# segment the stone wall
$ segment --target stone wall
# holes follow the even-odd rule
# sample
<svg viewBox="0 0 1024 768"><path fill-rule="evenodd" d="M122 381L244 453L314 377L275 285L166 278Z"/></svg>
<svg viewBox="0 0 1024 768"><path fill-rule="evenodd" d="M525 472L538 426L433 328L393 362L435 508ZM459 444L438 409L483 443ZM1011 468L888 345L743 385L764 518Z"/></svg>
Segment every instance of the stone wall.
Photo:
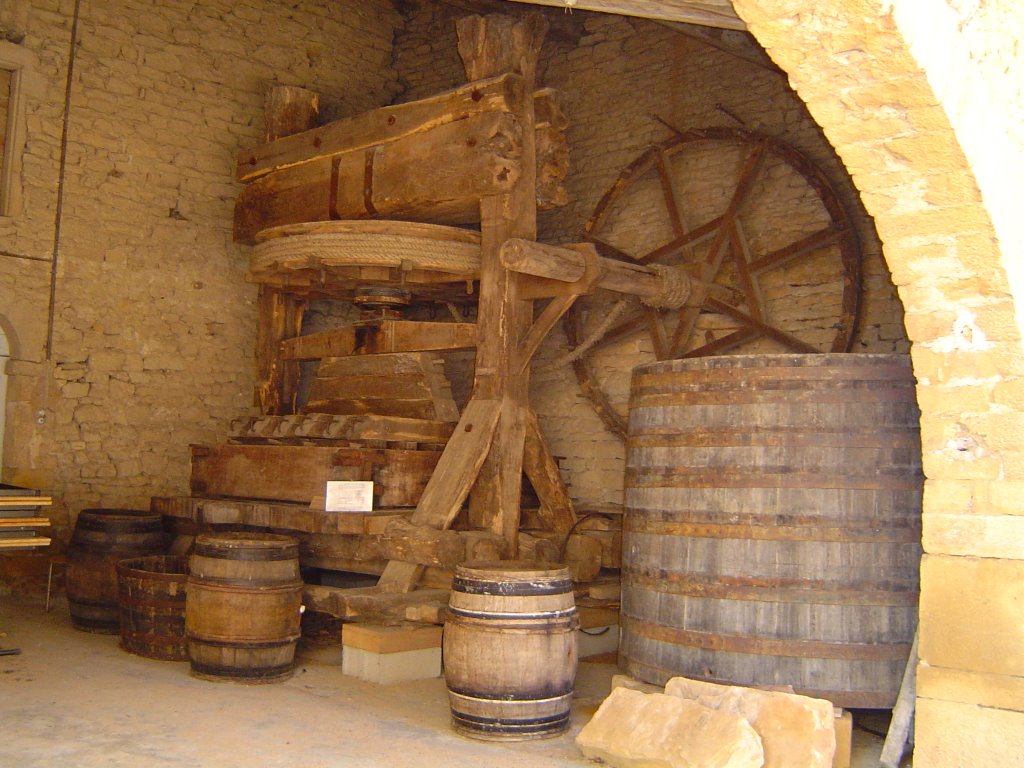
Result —
<svg viewBox="0 0 1024 768"><path fill-rule="evenodd" d="M23 45L38 57L29 92L21 215L0 220L0 314L13 339L12 378L21 377L9 400L4 480L47 487L74 513L88 506L147 506L151 495L187 492L189 443L223 439L230 421L248 413L252 396L256 289L244 281L248 250L231 242L232 209L240 187L233 179L235 153L262 140L263 95L271 84L301 85L321 92L325 120L389 103L399 89L390 64L393 32L401 20L389 2L308 2L296 7L263 0L157 4L125 0L80 6L69 101L65 103L74 4L68 0L18 0L2 9L0 20L25 32ZM49 277L56 252L55 304L49 308ZM67 111L65 163L61 165L65 107Z"/></svg>
<svg viewBox="0 0 1024 768"><path fill-rule="evenodd" d="M864 252L862 318L852 349L865 352L905 352L909 349L898 298L881 255L881 245L848 174L781 72L761 67L655 22L607 14L510 6L509 13L544 12L551 24L539 67L539 84L556 88L569 121L570 168L567 183L571 204L539 214L539 239L549 242L578 242L597 203L625 167L653 144L673 137L665 123L681 130L714 126L746 127L788 141L822 168L853 215ZM543 346L533 368L532 401L573 496L584 508L621 504L624 473L624 449L621 440L609 432L579 389L570 366L560 360L569 348L561 328L555 329ZM410 5L406 30L397 37L395 61L405 100L424 97L465 82L456 47L455 20L466 12L442 5L417 3ZM800 286L776 285L776 305L804 306L818 326L808 338L826 349L831 336L827 326L838 317L835 286L837 258L817 271L813 264L799 280ZM649 338L639 336L594 355L593 368L621 415L625 415L630 371L635 365L654 360ZM612 224L609 239L618 245L631 240L641 253L671 237L662 233L667 218L644 208L642 193L635 208ZM779 198L758 212L761 232L794 226L807 235L813 222L794 222L794 202ZM737 173L733 157L729 168L703 168L706 178L723 175L728 181L716 194L728 194ZM585 303L597 317L612 304L589 298ZM763 344L745 351L785 351L777 346ZM650 206L664 206L660 195L653 195ZM644 230L642 242L628 230ZM695 211L691 226L702 221Z"/></svg>

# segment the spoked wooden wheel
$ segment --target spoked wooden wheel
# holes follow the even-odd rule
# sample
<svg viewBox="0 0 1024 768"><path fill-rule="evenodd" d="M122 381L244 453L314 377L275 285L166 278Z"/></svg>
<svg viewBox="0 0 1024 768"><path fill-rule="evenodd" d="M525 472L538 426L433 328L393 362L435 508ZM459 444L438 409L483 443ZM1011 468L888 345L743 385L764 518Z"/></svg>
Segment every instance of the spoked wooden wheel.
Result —
<svg viewBox="0 0 1024 768"><path fill-rule="evenodd" d="M849 216L822 172L792 146L771 137L735 128L692 129L650 149L629 165L603 197L585 227L585 237L606 257L639 263L685 266L693 278L718 285L698 306L666 311L642 305L622 306L623 299L598 292L577 303L564 321L570 347L584 350L573 362L578 381L608 427L624 438L630 372L636 365L658 360L730 353L742 354L840 352L849 350L857 320L860 290L860 247Z"/></svg>

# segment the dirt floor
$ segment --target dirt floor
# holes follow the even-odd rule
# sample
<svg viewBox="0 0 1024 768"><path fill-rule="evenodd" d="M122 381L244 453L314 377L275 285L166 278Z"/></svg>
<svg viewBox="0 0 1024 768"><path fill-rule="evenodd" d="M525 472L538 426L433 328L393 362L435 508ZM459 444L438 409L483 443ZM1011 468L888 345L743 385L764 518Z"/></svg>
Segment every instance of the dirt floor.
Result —
<svg viewBox="0 0 1024 768"><path fill-rule="evenodd" d="M0 768L144 768L164 766L179 768L333 768L444 766L448 768L537 768L589 765L572 741L609 691L613 664L580 663L570 731L559 737L536 742L492 743L462 739L451 731L444 682L441 678L388 686L373 685L341 674L340 665L329 653L301 661L293 678L283 683L253 686L201 680L190 676L188 662L151 661L119 650L116 636L85 633L71 628L65 601L59 598L48 614L40 601L0 596L0 648L21 648L21 655L0 656ZM884 734L885 720L874 713L855 714L853 768L876 768L882 740L870 730Z"/></svg>

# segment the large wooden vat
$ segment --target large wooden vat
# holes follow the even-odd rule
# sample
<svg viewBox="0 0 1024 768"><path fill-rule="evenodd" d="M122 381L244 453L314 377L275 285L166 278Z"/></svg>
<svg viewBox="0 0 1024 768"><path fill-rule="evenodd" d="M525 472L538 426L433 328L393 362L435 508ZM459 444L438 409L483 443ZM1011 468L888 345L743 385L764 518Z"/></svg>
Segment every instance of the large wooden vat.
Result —
<svg viewBox="0 0 1024 768"><path fill-rule="evenodd" d="M119 610L121 646L126 651L145 657L164 660L183 661L188 659L185 632L185 612L187 556L155 555L123 560L117 564Z"/></svg>
<svg viewBox="0 0 1024 768"><path fill-rule="evenodd" d="M185 618L191 669L194 675L214 679L244 682L278 682L292 675L296 643L300 635L300 615L303 584L300 577L297 539L283 535L246 533L199 534L189 565Z"/></svg>
<svg viewBox="0 0 1024 768"><path fill-rule="evenodd" d="M632 676L658 685L675 675L746 685L787 684L845 707L889 707L894 703L916 624L920 548L922 479L919 418L909 357L897 355L813 355L737 356L676 360L639 367L633 374L627 454L620 665Z"/></svg>
<svg viewBox="0 0 1024 768"><path fill-rule="evenodd" d="M115 634L119 632L118 582L116 567L119 560L165 552L168 542L162 527L160 515L143 510L113 509L83 509L78 515L67 554L66 588L72 624L78 629L94 632Z"/></svg>
<svg viewBox="0 0 1024 768"><path fill-rule="evenodd" d="M515 561L464 564L456 568L443 637L443 658L454 729L465 736L489 741L510 741L546 738L562 733L569 727L569 715L577 666L576 630L579 624L568 568Z"/></svg>

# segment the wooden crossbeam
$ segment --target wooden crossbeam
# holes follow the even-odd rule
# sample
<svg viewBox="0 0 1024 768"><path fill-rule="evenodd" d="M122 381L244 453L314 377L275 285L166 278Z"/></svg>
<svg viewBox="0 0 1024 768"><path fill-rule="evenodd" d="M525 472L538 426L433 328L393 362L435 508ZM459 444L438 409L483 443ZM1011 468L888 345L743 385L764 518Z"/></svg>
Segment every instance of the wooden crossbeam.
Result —
<svg viewBox="0 0 1024 768"><path fill-rule="evenodd" d="M286 340L281 343L281 358L288 361L301 361L361 354L377 354L419 351L467 349L475 346L477 338L477 328L475 323L452 323L386 319L358 323L340 328Z"/></svg>

